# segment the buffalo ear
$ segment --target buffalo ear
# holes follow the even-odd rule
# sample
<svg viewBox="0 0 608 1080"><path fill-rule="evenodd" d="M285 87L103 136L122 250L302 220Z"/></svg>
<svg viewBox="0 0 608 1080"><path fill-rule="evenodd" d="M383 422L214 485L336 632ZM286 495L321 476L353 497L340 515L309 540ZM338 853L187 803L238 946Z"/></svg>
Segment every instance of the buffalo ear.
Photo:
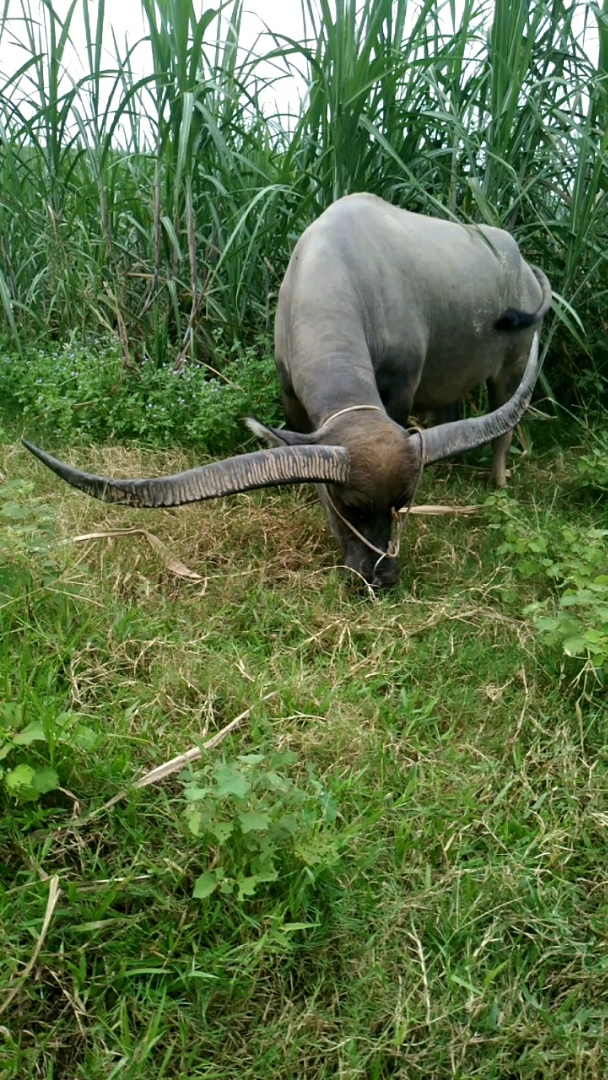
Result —
<svg viewBox="0 0 608 1080"><path fill-rule="evenodd" d="M314 434L304 434L291 431L287 429L275 429L267 426L253 418L246 418L245 423L252 433L272 447L287 445L291 446L315 444Z"/></svg>

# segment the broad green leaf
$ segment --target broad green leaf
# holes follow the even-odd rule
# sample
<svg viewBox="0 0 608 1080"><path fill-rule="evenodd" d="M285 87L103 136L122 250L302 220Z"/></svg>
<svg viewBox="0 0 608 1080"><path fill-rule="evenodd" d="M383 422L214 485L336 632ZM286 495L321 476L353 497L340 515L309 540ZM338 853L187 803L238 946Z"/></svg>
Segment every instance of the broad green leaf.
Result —
<svg viewBox="0 0 608 1080"><path fill-rule="evenodd" d="M183 812L188 828L193 835L200 836L209 829L209 816L205 813L198 809L190 808Z"/></svg>
<svg viewBox="0 0 608 1080"><path fill-rule="evenodd" d="M195 882L193 893L193 898L202 899L209 897L215 890L218 884L216 874L212 871L206 871Z"/></svg>
<svg viewBox="0 0 608 1080"><path fill-rule="evenodd" d="M537 563L529 559L523 559L518 565L518 569L522 576L529 577L537 573L539 568Z"/></svg>
<svg viewBox="0 0 608 1080"><path fill-rule="evenodd" d="M9 520L20 521L29 519L32 514L32 509L28 507L24 507L13 503L6 503L0 510L0 516Z"/></svg>
<svg viewBox="0 0 608 1080"><path fill-rule="evenodd" d="M296 764L298 761L298 756L295 752L288 750L284 751L276 752L271 755L269 763L271 769L275 770L284 766Z"/></svg>
<svg viewBox="0 0 608 1080"><path fill-rule="evenodd" d="M6 776L6 782L9 789L16 792L23 788L32 787L32 782L36 771L30 766L26 764L20 764L14 769L9 771Z"/></svg>
<svg viewBox="0 0 608 1080"><path fill-rule="evenodd" d="M253 896L259 881L257 875L246 877L237 877L238 893L238 899L242 900L246 897Z"/></svg>
<svg viewBox="0 0 608 1080"><path fill-rule="evenodd" d="M219 821L210 826L210 831L217 839L220 844L225 843L231 836L234 830L234 826L232 822L227 822Z"/></svg>
<svg viewBox="0 0 608 1080"><path fill-rule="evenodd" d="M254 860L253 867L257 881L261 883L264 882L272 882L278 879L278 872L274 864L271 856L266 855L262 858L258 858Z"/></svg>
<svg viewBox="0 0 608 1080"><path fill-rule="evenodd" d="M15 479L9 480L0 487L0 501L10 500L14 497L25 497L30 495L33 490L33 485L29 482Z"/></svg>
<svg viewBox="0 0 608 1080"><path fill-rule="evenodd" d="M63 729L72 724L78 717L78 713L71 711L62 711L55 717L55 723L57 727Z"/></svg>
<svg viewBox="0 0 608 1080"><path fill-rule="evenodd" d="M305 863L309 866L313 866L333 863L338 855L337 845L331 838L318 835L307 841L302 840L297 842L294 847L295 854Z"/></svg>
<svg viewBox="0 0 608 1080"><path fill-rule="evenodd" d="M508 604L512 604L516 602L518 598L517 592L513 589L507 589L509 588L501 590L501 597L504 603Z"/></svg>
<svg viewBox="0 0 608 1080"><path fill-rule="evenodd" d="M251 785L247 778L238 770L227 764L223 764L218 766L215 770L216 792L218 796L233 795L240 799L244 799L250 791Z"/></svg>
<svg viewBox="0 0 608 1080"><path fill-rule="evenodd" d="M237 815L241 826L242 832L247 833L253 831L264 831L268 829L271 820L269 814L258 811L245 811Z"/></svg>
<svg viewBox="0 0 608 1080"><path fill-rule="evenodd" d="M37 741L47 741L42 725L38 721L33 721L24 728L24 729L13 736L13 742L18 745L27 746Z"/></svg>
<svg viewBox="0 0 608 1080"><path fill-rule="evenodd" d="M73 745L86 752L93 750L98 744L100 740L100 735L91 728L85 725L78 724L67 739Z"/></svg>
<svg viewBox="0 0 608 1080"><path fill-rule="evenodd" d="M55 770L50 767L41 767L35 771L32 781L32 788L42 794L56 789L59 785L59 779Z"/></svg>
<svg viewBox="0 0 608 1080"><path fill-rule="evenodd" d="M274 788L279 791L287 792L291 786L291 781L286 778L281 776L275 772L270 771L264 775L264 780L266 781L266 785Z"/></svg>
<svg viewBox="0 0 608 1080"><path fill-rule="evenodd" d="M569 656L574 657L579 657L584 655L586 651L586 645L585 641L582 637L579 636L575 637L567 638L563 643L564 652Z"/></svg>
<svg viewBox="0 0 608 1080"><path fill-rule="evenodd" d="M608 641L605 643L591 641L587 643L587 648L593 657L605 657L608 661Z"/></svg>
<svg viewBox="0 0 608 1080"><path fill-rule="evenodd" d="M289 835L295 835L298 828L298 821L294 814L287 814L276 820L273 824L272 833L283 832Z"/></svg>
<svg viewBox="0 0 608 1080"><path fill-rule="evenodd" d="M0 727L7 729L19 728L23 718L22 707L21 703L7 702L0 707Z"/></svg>
<svg viewBox="0 0 608 1080"><path fill-rule="evenodd" d="M196 785L189 785L185 788L184 795L187 802L194 802L203 800L209 795L210 789L207 787L200 787Z"/></svg>

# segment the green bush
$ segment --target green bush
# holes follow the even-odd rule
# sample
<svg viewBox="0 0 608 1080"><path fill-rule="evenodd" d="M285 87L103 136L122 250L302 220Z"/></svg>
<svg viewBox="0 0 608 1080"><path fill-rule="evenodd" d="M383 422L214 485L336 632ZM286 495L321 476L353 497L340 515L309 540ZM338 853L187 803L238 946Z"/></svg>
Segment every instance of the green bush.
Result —
<svg viewBox="0 0 608 1080"><path fill-rule="evenodd" d="M503 539L498 548L498 554L507 555L515 574L526 579L539 578L539 597L524 608L522 614L532 617L541 637L548 647L577 661L579 668L584 665L594 676L602 688L608 681L608 530L585 525L555 524L548 515L542 522L532 520L512 497L501 491L487 499L486 506L491 528L499 532ZM517 593L507 588L503 597L510 602L516 601Z"/></svg>
<svg viewBox="0 0 608 1080"><path fill-rule="evenodd" d="M56 790L60 785L59 775L56 767L58 750L66 746L72 750L77 749L87 753L94 748L98 741L97 733L85 723L78 714L71 712L50 712L43 719L27 719L27 712L21 702L7 702L0 707L0 780L4 785L6 794L21 803L36 802L46 793Z"/></svg>
<svg viewBox="0 0 608 1080"><path fill-rule="evenodd" d="M275 366L267 353L267 342L243 349L233 345L220 377L211 375L206 367L188 362L181 370L144 361L136 371L124 365L115 342L101 339L84 344L32 348L24 362L12 349L0 349L0 393L6 414L19 415L28 434L42 434L64 444L77 441L136 440L141 446L194 446L206 453L223 454L242 446L249 436L242 419L249 414L257 414L268 423L279 423L281 415Z"/></svg>
<svg viewBox="0 0 608 1080"><path fill-rule="evenodd" d="M32 495L33 485L21 480L13 480L0 484L0 599L15 595L32 581L35 573L41 581L56 576L58 566L57 547L55 535L55 513L52 507Z"/></svg>
<svg viewBox="0 0 608 1080"><path fill-rule="evenodd" d="M603 491L608 491L608 444L594 447L591 452L582 456L578 462L578 471L585 486Z"/></svg>

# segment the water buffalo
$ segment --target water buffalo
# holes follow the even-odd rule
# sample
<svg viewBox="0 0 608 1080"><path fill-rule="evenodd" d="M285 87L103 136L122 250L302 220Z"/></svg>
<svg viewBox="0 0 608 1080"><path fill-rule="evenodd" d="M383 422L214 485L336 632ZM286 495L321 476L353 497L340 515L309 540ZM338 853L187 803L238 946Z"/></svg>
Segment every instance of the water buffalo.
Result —
<svg viewBox="0 0 608 1080"><path fill-rule="evenodd" d="M511 434L529 403L539 370L538 330L551 304L551 289L544 272L525 263L511 234L485 225L463 225L402 210L371 194L355 194L338 200L307 229L296 244L279 293L275 327L275 356L289 429L271 429L252 419L248 426L272 447L205 465L174 476L143 480L110 480L69 467L26 441L27 448L68 483L104 501L139 507L172 506L280 484L315 482L345 564L375 588L395 583L398 563L390 540L394 512L411 503L422 467L491 441L493 448L492 481L504 485ZM446 410L483 380L487 383L492 411L484 416L457 420L420 431L407 431L410 412Z"/></svg>

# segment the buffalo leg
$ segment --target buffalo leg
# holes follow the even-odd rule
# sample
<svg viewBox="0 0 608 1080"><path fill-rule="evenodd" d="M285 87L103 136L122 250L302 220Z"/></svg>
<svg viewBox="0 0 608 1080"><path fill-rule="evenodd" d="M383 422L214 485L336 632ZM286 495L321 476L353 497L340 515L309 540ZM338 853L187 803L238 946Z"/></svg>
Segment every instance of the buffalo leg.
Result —
<svg viewBox="0 0 608 1080"><path fill-rule="evenodd" d="M313 431L313 427L307 414L294 393L288 394L282 392L281 398L288 426L293 430L298 432L307 434Z"/></svg>
<svg viewBox="0 0 608 1080"><path fill-rule="evenodd" d="M407 384L396 381L392 386L381 379L377 379L378 387L383 404L389 416L398 424L406 430L409 426L409 420L412 410L414 394L412 388Z"/></svg>
<svg viewBox="0 0 608 1080"><path fill-rule="evenodd" d="M281 399L288 427L294 431L307 434L314 430L309 417L296 395L289 376L286 370L282 364L277 363L281 392Z"/></svg>

